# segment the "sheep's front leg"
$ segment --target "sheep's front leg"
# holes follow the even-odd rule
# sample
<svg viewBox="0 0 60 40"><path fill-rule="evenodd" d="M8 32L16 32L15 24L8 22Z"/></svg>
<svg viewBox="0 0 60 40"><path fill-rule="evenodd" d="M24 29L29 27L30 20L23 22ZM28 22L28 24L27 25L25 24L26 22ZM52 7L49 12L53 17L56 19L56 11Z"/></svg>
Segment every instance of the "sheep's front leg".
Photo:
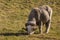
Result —
<svg viewBox="0 0 60 40"><path fill-rule="evenodd" d="M45 24L46 26L46 33L48 33L50 29L50 24L51 24L50 20Z"/></svg>
<svg viewBox="0 0 60 40"><path fill-rule="evenodd" d="M42 33L42 22L40 20L39 25L39 33L43 34Z"/></svg>

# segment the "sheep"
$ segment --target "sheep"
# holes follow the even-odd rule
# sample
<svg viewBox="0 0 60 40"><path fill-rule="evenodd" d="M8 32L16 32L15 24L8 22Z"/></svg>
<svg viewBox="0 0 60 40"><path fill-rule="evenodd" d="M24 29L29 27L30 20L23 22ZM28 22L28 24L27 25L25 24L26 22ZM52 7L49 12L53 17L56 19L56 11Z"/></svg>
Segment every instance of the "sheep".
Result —
<svg viewBox="0 0 60 40"><path fill-rule="evenodd" d="M28 34L33 34L35 32L32 32L34 28L34 26L35 28L37 24L38 25L39 31L42 35L42 25L46 24L45 25L46 27L46 31L44 32L48 33L50 28L51 20L52 12L52 8L51 7L47 5L42 5L44 6L37 7L32 9L29 15L28 20L26 24L26 26Z"/></svg>

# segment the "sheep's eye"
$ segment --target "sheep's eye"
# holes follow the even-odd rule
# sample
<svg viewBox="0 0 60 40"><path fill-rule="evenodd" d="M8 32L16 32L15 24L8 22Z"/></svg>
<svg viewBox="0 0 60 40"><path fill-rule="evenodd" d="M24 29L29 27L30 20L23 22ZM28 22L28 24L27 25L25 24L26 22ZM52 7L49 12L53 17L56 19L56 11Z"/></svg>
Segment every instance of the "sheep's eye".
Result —
<svg viewBox="0 0 60 40"><path fill-rule="evenodd" d="M30 24L31 26L35 26L35 24Z"/></svg>
<svg viewBox="0 0 60 40"><path fill-rule="evenodd" d="M35 24L31 23L32 24L26 23L25 26L32 25L30 26L35 26Z"/></svg>

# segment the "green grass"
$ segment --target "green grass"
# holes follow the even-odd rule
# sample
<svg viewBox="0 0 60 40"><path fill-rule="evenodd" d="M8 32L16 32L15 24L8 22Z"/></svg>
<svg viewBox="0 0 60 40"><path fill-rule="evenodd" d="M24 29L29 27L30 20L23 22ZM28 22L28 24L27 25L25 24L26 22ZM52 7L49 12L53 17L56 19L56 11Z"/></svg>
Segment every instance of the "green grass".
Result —
<svg viewBox="0 0 60 40"><path fill-rule="evenodd" d="M26 35L18 35L20 36L12 35L0 35L0 40L60 40L60 0L42 0L44 1L40 0L0 0L0 34L5 33L15 33L26 32L21 28L25 28L25 24L28 19L28 16L32 8L37 7L39 7L41 5L47 5L51 6L52 10L53 8L52 22L50 32L47 34L40 34Z"/></svg>

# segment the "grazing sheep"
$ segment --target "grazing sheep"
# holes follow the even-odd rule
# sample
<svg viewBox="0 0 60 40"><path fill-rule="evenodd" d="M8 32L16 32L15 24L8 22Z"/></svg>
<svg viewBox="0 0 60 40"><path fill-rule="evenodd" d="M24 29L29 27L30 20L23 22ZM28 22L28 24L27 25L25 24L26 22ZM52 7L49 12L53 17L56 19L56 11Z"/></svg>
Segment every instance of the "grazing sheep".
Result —
<svg viewBox="0 0 60 40"><path fill-rule="evenodd" d="M28 34L31 34L35 32L32 32L34 28L34 26L35 28L37 24L39 28L39 32L42 33L42 25L44 25L45 23L46 27L46 33L48 33L50 28L51 20L52 12L52 8L51 7L47 5L42 5L44 6L41 6L37 8L33 8L29 15L28 19L28 23L27 21L26 26Z"/></svg>

